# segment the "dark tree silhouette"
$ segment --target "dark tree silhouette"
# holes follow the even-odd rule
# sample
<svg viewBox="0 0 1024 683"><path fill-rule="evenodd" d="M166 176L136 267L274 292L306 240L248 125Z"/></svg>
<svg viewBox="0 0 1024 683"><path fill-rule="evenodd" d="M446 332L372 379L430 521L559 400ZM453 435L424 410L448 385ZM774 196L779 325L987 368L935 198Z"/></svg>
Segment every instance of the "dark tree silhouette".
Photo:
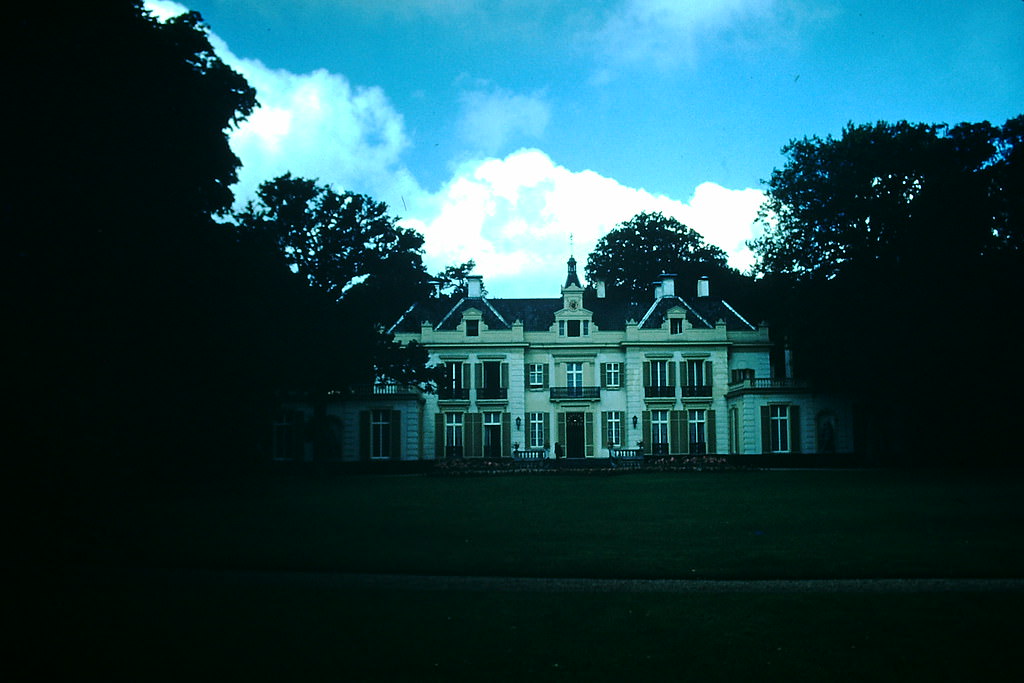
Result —
<svg viewBox="0 0 1024 683"><path fill-rule="evenodd" d="M786 145L787 163L772 174L762 215L765 233L751 244L757 254L773 322L791 338L799 370L823 386L851 392L860 399L865 421L873 425L871 436L890 457L986 462L1002 456L1015 401L1008 389L1024 379L1017 363L987 365L985 360L1016 347L1020 324L1005 309L1005 302L1019 299L1022 233L1021 117L999 127L987 123L944 126L905 123L847 126L839 138L806 138Z"/></svg>
<svg viewBox="0 0 1024 683"><path fill-rule="evenodd" d="M588 281L603 280L609 287L619 289L634 301L646 301L652 296L653 284L663 272L675 274L680 285L691 286L703 275L713 279L716 296L745 300L752 282L727 265L727 254L719 247L707 244L700 234L673 218L657 213L643 212L622 223L600 239L589 256L585 270Z"/></svg>

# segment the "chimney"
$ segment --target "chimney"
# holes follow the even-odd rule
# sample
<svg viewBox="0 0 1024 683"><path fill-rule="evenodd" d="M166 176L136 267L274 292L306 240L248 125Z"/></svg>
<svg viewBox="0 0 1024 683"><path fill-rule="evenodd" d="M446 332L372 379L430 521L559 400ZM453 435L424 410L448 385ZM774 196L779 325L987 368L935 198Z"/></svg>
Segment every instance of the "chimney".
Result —
<svg viewBox="0 0 1024 683"><path fill-rule="evenodd" d="M661 297L674 297L675 295L674 286L675 274L663 273L661 276Z"/></svg>
<svg viewBox="0 0 1024 683"><path fill-rule="evenodd" d="M655 287L654 294L654 298L659 300L662 296L662 285L661 281L656 281L653 283Z"/></svg>
<svg viewBox="0 0 1024 683"><path fill-rule="evenodd" d="M709 278L706 276L702 276L697 282L697 298L707 298L710 294L710 289Z"/></svg>
<svg viewBox="0 0 1024 683"><path fill-rule="evenodd" d="M603 280L594 280L593 284L595 288L597 298L602 299L606 298L606 288L605 284Z"/></svg>
<svg viewBox="0 0 1024 683"><path fill-rule="evenodd" d="M468 298L482 298L482 276L478 275L471 275L466 277L468 290L467 294Z"/></svg>

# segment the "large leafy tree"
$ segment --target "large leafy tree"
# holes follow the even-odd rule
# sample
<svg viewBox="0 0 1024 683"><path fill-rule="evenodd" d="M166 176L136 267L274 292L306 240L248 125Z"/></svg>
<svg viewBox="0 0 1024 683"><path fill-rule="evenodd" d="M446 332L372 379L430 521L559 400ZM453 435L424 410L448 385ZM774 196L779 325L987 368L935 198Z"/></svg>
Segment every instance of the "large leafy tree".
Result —
<svg viewBox="0 0 1024 683"><path fill-rule="evenodd" d="M700 234L674 218L655 213L642 212L623 222L600 239L589 256L585 270L588 281L603 280L608 286L623 291L636 302L650 299L654 282L664 273L676 274L681 284L692 283L704 275L714 279L716 293L723 296L738 295L749 285L740 274L728 266L726 253L717 246L707 244Z"/></svg>
<svg viewBox="0 0 1024 683"><path fill-rule="evenodd" d="M306 347L307 371L291 381L304 383L308 388L339 389L356 382L371 382L375 373L403 381L419 382L429 378L424 372L425 357L421 348L409 348L403 352L380 327L397 319L412 303L429 295L429 276L422 263L423 238L418 232L400 227L385 204L356 193L337 191L327 185L288 174L262 184L255 199L234 215L243 241L265 251L277 254L278 274L288 269L330 305L320 315L321 334L308 342L318 348Z"/></svg>
<svg viewBox="0 0 1024 683"><path fill-rule="evenodd" d="M243 319L246 271L233 257L233 237L212 219L230 206L238 161L228 145L227 134L256 104L254 90L216 56L198 14L188 13L164 23L154 20L138 2L120 1L87 6L62 6L58 12L48 3L20 3L6 11L4 50L12 115L5 200L0 208L6 237L7 291L20 293L11 300L11 391L18 396L19 458L62 463L53 470L66 472L71 464L96 471L113 457L121 472L142 464L204 457L239 439L238 418L248 411L250 354L242 340L254 320Z"/></svg>
<svg viewBox="0 0 1024 683"><path fill-rule="evenodd" d="M1016 345L1013 321L1006 316L1002 301L1019 298L1022 236L1022 210L1021 117L999 127L987 123L944 126L898 122L847 126L839 137L810 137L788 143L786 165L772 173L762 214L764 235L752 242L773 308L771 317L797 350L798 368L821 384L855 393L892 456L944 453L959 458L983 448L998 449L1012 402L1004 389L1024 378L1016 367L990 368L972 362L985 354L969 340L984 336L986 349L1010 349ZM953 396L988 396L985 409L969 410L969 419Z"/></svg>

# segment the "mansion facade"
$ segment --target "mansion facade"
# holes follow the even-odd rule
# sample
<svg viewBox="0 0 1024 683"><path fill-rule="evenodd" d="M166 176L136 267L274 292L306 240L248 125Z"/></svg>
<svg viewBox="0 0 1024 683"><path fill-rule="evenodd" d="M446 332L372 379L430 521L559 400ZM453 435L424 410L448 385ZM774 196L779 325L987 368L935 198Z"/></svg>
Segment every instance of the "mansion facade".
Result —
<svg viewBox="0 0 1024 683"><path fill-rule="evenodd" d="M788 362L773 363L767 327L749 322L727 302L711 296L709 280L700 279L685 296L673 275L663 274L648 302L629 302L597 283L589 289L581 286L572 257L558 298L498 299L487 296L480 276L469 276L466 296L454 299L436 298L413 305L390 329L398 341L426 346L432 365L443 366L444 379L433 394L393 384L378 384L339 398L327 406L335 459L360 461L520 457L608 458L622 455L667 456L730 454L851 453L853 449L852 408L844 398L820 394L789 376ZM310 418L298 405L275 427L275 456L282 459L309 459L311 453L297 450L293 420Z"/></svg>

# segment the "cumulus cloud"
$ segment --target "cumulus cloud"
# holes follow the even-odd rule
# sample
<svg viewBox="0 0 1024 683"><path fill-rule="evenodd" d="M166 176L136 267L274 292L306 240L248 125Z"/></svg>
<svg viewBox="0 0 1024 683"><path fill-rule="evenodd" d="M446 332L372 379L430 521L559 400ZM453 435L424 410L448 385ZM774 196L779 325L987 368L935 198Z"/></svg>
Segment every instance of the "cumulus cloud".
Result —
<svg viewBox="0 0 1024 683"><path fill-rule="evenodd" d="M763 194L757 190L732 190L710 183L700 185L688 203L627 186L591 171L572 171L557 164L538 149L522 149L501 159L493 158L464 163L436 194L422 196L418 202L420 211L402 222L425 235L428 261L433 270L473 258L495 296L550 296L562 281L572 235L575 255L582 265L600 237L641 211L657 211L673 216L704 235L706 240L727 250L732 265L745 269L753 261L744 243L749 237Z"/></svg>
<svg viewBox="0 0 1024 683"><path fill-rule="evenodd" d="M665 68L684 62L692 65L697 61L698 48L702 41L725 39L734 44L741 42L741 28L756 27L775 14L775 0L651 0L626 0L589 38L612 62L627 63L652 63Z"/></svg>
<svg viewBox="0 0 1024 683"><path fill-rule="evenodd" d="M474 153L492 155L503 151L506 146L517 139L541 137L550 119L550 107L541 94L524 95L486 84L479 88L465 92L461 96L461 113L456 126L460 137Z"/></svg>

